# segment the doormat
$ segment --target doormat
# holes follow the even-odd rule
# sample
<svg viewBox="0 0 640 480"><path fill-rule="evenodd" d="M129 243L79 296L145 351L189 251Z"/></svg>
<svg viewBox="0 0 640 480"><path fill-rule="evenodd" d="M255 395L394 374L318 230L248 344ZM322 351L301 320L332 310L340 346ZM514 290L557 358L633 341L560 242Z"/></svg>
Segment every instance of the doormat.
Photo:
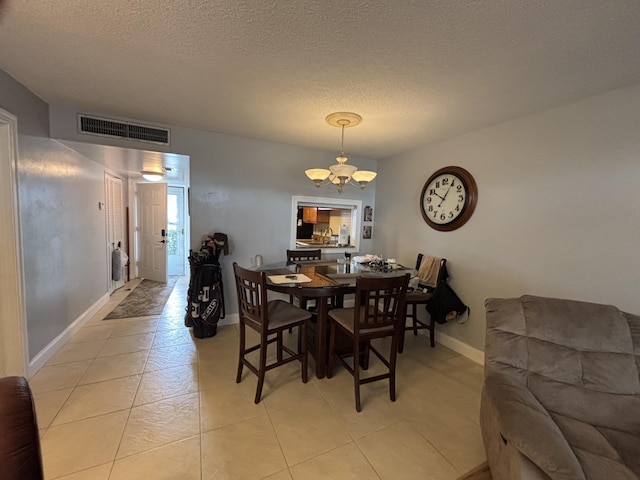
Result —
<svg viewBox="0 0 640 480"><path fill-rule="evenodd" d="M177 276L169 276L166 284L146 279L143 279L133 291L102 320L148 316L161 314L171 292L177 280Z"/></svg>
<svg viewBox="0 0 640 480"><path fill-rule="evenodd" d="M488 466L486 462L480 465L468 472L464 475L458 478L458 480L493 480Z"/></svg>

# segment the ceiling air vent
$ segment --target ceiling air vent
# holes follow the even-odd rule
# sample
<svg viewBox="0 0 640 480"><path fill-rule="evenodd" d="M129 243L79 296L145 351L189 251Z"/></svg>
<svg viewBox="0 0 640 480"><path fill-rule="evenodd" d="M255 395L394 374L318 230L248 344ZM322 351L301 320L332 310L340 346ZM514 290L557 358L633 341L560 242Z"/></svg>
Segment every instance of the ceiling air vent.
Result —
<svg viewBox="0 0 640 480"><path fill-rule="evenodd" d="M83 115L78 115L79 130L81 133L135 140L159 144L168 145L170 137L170 130L108 119Z"/></svg>

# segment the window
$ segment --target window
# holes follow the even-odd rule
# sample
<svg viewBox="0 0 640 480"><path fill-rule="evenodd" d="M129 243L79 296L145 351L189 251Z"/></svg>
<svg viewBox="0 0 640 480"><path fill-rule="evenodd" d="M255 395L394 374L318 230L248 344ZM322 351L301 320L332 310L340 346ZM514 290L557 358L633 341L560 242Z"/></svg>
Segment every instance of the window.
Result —
<svg viewBox="0 0 640 480"><path fill-rule="evenodd" d="M299 196L293 196L291 221L292 227L290 244L292 249L317 248L322 248L328 253L339 253L347 251L358 251L360 242L360 236L362 217L362 201L356 200Z"/></svg>

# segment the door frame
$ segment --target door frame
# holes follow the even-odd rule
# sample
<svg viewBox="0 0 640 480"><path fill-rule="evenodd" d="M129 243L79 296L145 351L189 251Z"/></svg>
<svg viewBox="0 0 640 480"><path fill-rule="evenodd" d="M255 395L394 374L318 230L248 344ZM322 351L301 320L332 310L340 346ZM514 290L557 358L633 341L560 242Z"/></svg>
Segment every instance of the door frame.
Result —
<svg viewBox="0 0 640 480"><path fill-rule="evenodd" d="M120 248L122 252L126 252L128 248L128 239L126 235L127 228L125 216L126 207L125 200L125 180L119 175L105 169L104 174L105 202L105 229L107 238L106 242L107 278L108 292L110 295L126 284L126 268L122 267L122 272L121 279L117 281L113 280L113 264L112 259L113 251L116 247ZM116 242L111 242L109 237L110 233L109 220L109 214L113 207L110 203L110 196L107 190L109 181L119 181L120 185L120 200L121 210L119 213L122 230L122 238L118 241L122 242L119 246Z"/></svg>
<svg viewBox="0 0 640 480"><path fill-rule="evenodd" d="M188 249L189 219L187 215L187 187L182 185L174 185L168 184L168 194L174 194L181 197L181 209L179 209L178 215L182 222L182 227L184 231L178 238L182 244L182 248L183 256L181 260L182 266L182 275L186 275L188 271L187 257ZM169 271L169 265L168 268L168 273Z"/></svg>
<svg viewBox="0 0 640 480"><path fill-rule="evenodd" d="M18 152L17 117L0 108L0 178L0 205L0 224L4 226L0 230L0 240L3 251L0 258L0 376L17 375L27 376L28 354L25 293L24 284L24 272L18 198L17 168Z"/></svg>

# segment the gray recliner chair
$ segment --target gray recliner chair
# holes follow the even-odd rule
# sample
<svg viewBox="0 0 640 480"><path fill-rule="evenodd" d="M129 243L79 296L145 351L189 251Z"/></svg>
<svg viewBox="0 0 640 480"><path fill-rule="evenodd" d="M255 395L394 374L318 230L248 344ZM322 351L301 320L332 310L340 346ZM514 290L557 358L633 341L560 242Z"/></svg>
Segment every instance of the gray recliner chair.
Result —
<svg viewBox="0 0 640 480"><path fill-rule="evenodd" d="M538 479L639 480L640 471L640 316L625 313L613 306L541 297L524 296L510 299L489 299L485 302L487 325L485 353L485 380L482 393L480 422L489 465L494 480Z"/></svg>
<svg viewBox="0 0 640 480"><path fill-rule="evenodd" d="M25 377L10 377L0 378L0 479L23 480L36 480L44 478L43 473L39 436L33 401L30 388Z"/></svg>

